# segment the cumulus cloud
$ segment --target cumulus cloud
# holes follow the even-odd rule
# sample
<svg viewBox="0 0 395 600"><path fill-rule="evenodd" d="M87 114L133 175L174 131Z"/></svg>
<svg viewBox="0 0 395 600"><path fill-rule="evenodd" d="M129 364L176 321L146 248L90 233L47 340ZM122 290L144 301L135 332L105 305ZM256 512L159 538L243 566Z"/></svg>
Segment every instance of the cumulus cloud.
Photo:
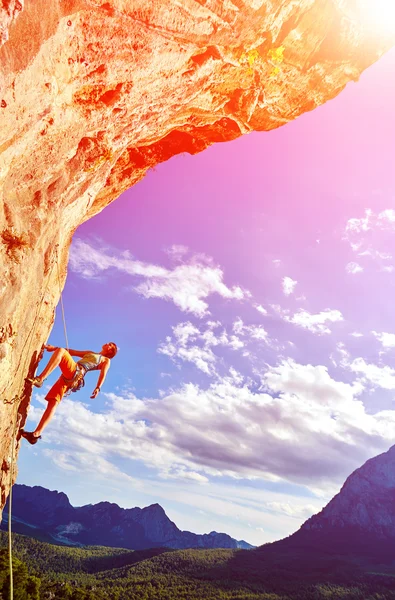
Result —
<svg viewBox="0 0 395 600"><path fill-rule="evenodd" d="M167 336L165 341L160 344L158 348L158 352L169 357L177 364L181 362L190 362L207 375L215 375L218 356L214 353L213 348L218 347L228 347L234 350L237 350L244 347L244 343L240 340L238 336L233 334L229 335L224 328L219 332L214 332L222 325L218 322L214 322L210 321L206 324L206 328L201 330L188 321L176 325L172 327L172 336Z"/></svg>
<svg viewBox="0 0 395 600"><path fill-rule="evenodd" d="M186 384L160 398L138 398L132 394L120 395L106 394L110 404L103 414L94 414L82 403L63 400L48 435L59 444L64 443L70 453L86 452L108 462L112 456L141 461L165 478L181 476L204 484L205 478L225 476L289 481L304 485L317 486L340 481L356 467L394 441L395 411L389 411L367 414L359 396L364 388L360 381L350 385L333 379L324 366L302 365L289 360L267 370L262 380L262 390L254 391L241 381L235 372L204 389L197 385ZM33 417L39 417L35 409Z"/></svg>
<svg viewBox="0 0 395 600"><path fill-rule="evenodd" d="M242 336L246 336L250 339L264 341L265 343L269 343L270 339L269 335L265 328L261 325L245 325L242 319L238 317L233 324L233 330L237 335Z"/></svg>
<svg viewBox="0 0 395 600"><path fill-rule="evenodd" d="M132 288L145 298L160 298L167 301L171 301L182 311L191 313L200 318L209 313L207 298L213 294L217 294L226 299L243 300L250 294L238 286L228 287L223 281L224 274L220 267L213 264L211 260L201 254L190 257L187 263L182 262L171 269L137 260L132 257L129 252L114 253L108 249L96 247L89 243L77 238L72 245L70 253L70 269L82 277L90 279L99 278L113 270L126 274L135 279L143 280ZM184 247L177 246L170 251L179 263L187 251Z"/></svg>
<svg viewBox="0 0 395 600"><path fill-rule="evenodd" d="M360 218L350 218L347 222L346 226L345 231L346 236L355 233L361 234L359 233L365 232L371 229L371 225L373 213L372 209L365 209L365 216Z"/></svg>
<svg viewBox="0 0 395 600"><path fill-rule="evenodd" d="M358 357L348 364L348 368L353 372L361 375L361 380L373 384L373 386L380 387L387 390L395 390L395 369L387 365L381 366L375 365L377 364L367 363L362 357Z"/></svg>
<svg viewBox="0 0 395 600"><path fill-rule="evenodd" d="M384 211L380 212L378 216L378 220L382 228L394 228L395 230L395 210L393 209L385 209Z"/></svg>
<svg viewBox="0 0 395 600"><path fill-rule="evenodd" d="M384 348L394 348L395 346L395 334L391 333L381 332L372 331L373 335L377 338Z"/></svg>
<svg viewBox="0 0 395 600"><path fill-rule="evenodd" d="M210 348L202 348L198 346L185 347L172 343L170 335L166 340L166 342L161 344L158 349L158 352L168 356L173 359L178 359L185 362L190 362L203 372L209 375L215 373L214 363L216 362L216 356Z"/></svg>
<svg viewBox="0 0 395 600"><path fill-rule="evenodd" d="M288 309L283 309L279 304L271 304L270 306L275 313L285 321L314 333L321 334L330 334L331 330L328 326L329 323L334 323L343 321L343 315L338 309L326 309L318 313L313 314L303 308L294 313Z"/></svg>
<svg viewBox="0 0 395 600"><path fill-rule="evenodd" d="M328 326L328 323L334 323L343 321L342 313L338 310L331 309L327 309L316 314L312 314L305 310L301 309L291 317L284 314L284 320L315 333L322 334L330 334L331 332Z"/></svg>
<svg viewBox="0 0 395 600"><path fill-rule="evenodd" d="M292 294L297 284L297 281L296 281L291 278L287 276L283 278L282 283L283 291L286 296L288 296Z"/></svg>
<svg viewBox="0 0 395 600"><path fill-rule="evenodd" d="M222 361L219 353L220 349L228 348L234 351L243 350L243 356L249 356L249 346L263 343L271 348L276 347L276 340L271 339L265 328L261 325L246 325L239 316L233 323L231 331L227 331L219 322L209 321L200 329L189 321L180 323L172 327L172 335L167 336L164 342L160 343L158 347L158 352L171 358L178 366L183 362L188 362L193 364L201 371L208 375L217 376L217 362Z"/></svg>

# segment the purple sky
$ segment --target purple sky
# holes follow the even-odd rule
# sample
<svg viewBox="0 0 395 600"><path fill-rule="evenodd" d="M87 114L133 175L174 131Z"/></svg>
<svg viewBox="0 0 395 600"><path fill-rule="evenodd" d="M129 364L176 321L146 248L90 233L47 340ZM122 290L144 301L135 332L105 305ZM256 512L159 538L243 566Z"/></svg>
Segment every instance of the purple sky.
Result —
<svg viewBox="0 0 395 600"><path fill-rule="evenodd" d="M394 170L395 130L395 53L391 51L334 100L274 132L251 134L231 143L219 144L196 156L178 156L148 173L145 179L75 233L69 272L64 296L71 347L99 349L103 342L113 340L121 346L102 392L95 402L89 401L94 375L80 394L64 401L39 445L21 450L19 482L65 491L76 506L106 499L127 507L159 502L181 528L198 532L223 531L256 544L287 536L337 492L345 477L367 459L394 444L395 320L393 309L395 234ZM29 417L35 421L43 407L42 395L36 394ZM56 345L64 345L59 317L49 340Z"/></svg>

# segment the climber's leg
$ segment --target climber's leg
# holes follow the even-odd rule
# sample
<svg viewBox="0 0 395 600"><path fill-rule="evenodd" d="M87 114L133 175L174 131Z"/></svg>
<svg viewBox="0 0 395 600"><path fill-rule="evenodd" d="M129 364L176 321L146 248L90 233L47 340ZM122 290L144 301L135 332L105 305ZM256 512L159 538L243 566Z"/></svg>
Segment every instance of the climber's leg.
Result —
<svg viewBox="0 0 395 600"><path fill-rule="evenodd" d="M28 432L21 428L20 432L21 436L25 438L30 444L36 444L39 438L41 438L41 433L43 430L53 417L58 403L57 399L48 400L48 404L36 429L32 432Z"/></svg>
<svg viewBox="0 0 395 600"><path fill-rule="evenodd" d="M62 348L58 348L39 378L34 378L40 382L38 387L41 387L43 379L49 374L58 366L61 368L62 374L48 392L45 398L48 403L47 407L43 414L41 419L34 432L27 432L22 429L21 434L30 444L35 444L41 435L41 433L53 417L57 406L70 386L70 381L73 377L76 371L77 365L67 350Z"/></svg>
<svg viewBox="0 0 395 600"><path fill-rule="evenodd" d="M54 370L60 363L62 359L65 355L65 353L69 353L63 348L57 348L53 353L47 365L41 374L36 377L42 381L44 381L47 376L51 374Z"/></svg>
<svg viewBox="0 0 395 600"><path fill-rule="evenodd" d="M62 376L55 382L55 383L47 394L46 399L48 403L47 407L43 414L39 423L33 432L27 432L22 429L21 434L30 444L35 444L41 436L41 433L53 417L57 406L70 386L69 385Z"/></svg>
<svg viewBox="0 0 395 600"><path fill-rule="evenodd" d="M76 364L75 362L67 350L63 348L57 348L54 352L49 361L47 365L41 374L29 380L37 387L42 387L43 381L53 372L55 368L59 366L62 372L66 378L70 378L74 375L76 368Z"/></svg>
<svg viewBox="0 0 395 600"><path fill-rule="evenodd" d="M39 423L33 433L34 437L39 437L44 429L53 417L57 406L59 402L56 398L48 399L48 404L46 410L45 410Z"/></svg>

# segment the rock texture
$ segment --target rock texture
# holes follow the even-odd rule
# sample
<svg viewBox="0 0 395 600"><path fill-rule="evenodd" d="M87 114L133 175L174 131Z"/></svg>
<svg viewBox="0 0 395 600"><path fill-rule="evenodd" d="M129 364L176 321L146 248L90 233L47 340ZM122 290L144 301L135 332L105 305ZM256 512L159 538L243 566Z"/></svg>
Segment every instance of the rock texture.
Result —
<svg viewBox="0 0 395 600"><path fill-rule="evenodd" d="M25 0L1 0L0 99L0 361L0 482L2 507L9 491L12 433L18 414L23 425L32 389L23 380L34 372L42 343L48 338L59 296L58 273L61 288L65 279L69 245L75 229L144 176L146 170L180 152L198 153L214 142L227 141L254 130L269 130L280 126L336 96L350 80L357 80L361 72L394 44L394 36L373 29L360 12L358 0L109 0Z"/></svg>
<svg viewBox="0 0 395 600"><path fill-rule="evenodd" d="M176 549L193 548L241 548L248 549L254 547L243 541L238 541L223 533L213 532L201 535L179 530L175 523L170 520L161 506L156 504L143 508L122 509L117 504L106 502L74 508L64 493L48 490L39 486L30 487L16 484L13 489L13 531L29 535L29 523L31 536L72 545L100 545L137 550L156 547L167 547ZM6 505L5 513L9 510Z"/></svg>
<svg viewBox="0 0 395 600"><path fill-rule="evenodd" d="M369 460L365 464L350 475L339 492L321 512L307 520L297 532L288 538L273 545L291 550L297 549L301 552L312 548L332 554L348 554L356 557L365 555L380 559L384 562L392 562L395 550L395 445L389 451Z"/></svg>
<svg viewBox="0 0 395 600"><path fill-rule="evenodd" d="M303 531L322 531L334 529L342 529L346 527L354 527L368 534L383 538L395 538L395 445L389 451L369 460L361 467L349 476L341 490L319 514L310 518L303 526Z"/></svg>

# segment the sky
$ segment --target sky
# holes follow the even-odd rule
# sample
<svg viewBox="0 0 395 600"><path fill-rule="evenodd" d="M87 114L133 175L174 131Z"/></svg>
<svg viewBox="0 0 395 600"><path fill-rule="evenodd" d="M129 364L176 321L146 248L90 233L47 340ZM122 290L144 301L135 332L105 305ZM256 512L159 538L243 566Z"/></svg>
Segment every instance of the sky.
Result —
<svg viewBox="0 0 395 600"><path fill-rule="evenodd" d="M63 295L70 348L100 350L102 343L114 341L120 346L98 398L89 398L96 384L96 374L88 373L84 390L63 400L38 445L21 444L18 482L66 492L74 507L106 500L126 508L159 503L180 529L201 533L220 530L257 546L289 535L330 500L351 472L395 443L395 317L394 310L395 224L394 160L395 142L395 50L365 71L357 83L351 82L337 98L275 131L253 133L231 142L216 144L198 155L179 155L149 171L144 179L76 231L70 251L69 271ZM27 424L33 429L45 407L44 395L55 379L54 374L33 396ZM60 309L48 343L65 346Z"/></svg>

